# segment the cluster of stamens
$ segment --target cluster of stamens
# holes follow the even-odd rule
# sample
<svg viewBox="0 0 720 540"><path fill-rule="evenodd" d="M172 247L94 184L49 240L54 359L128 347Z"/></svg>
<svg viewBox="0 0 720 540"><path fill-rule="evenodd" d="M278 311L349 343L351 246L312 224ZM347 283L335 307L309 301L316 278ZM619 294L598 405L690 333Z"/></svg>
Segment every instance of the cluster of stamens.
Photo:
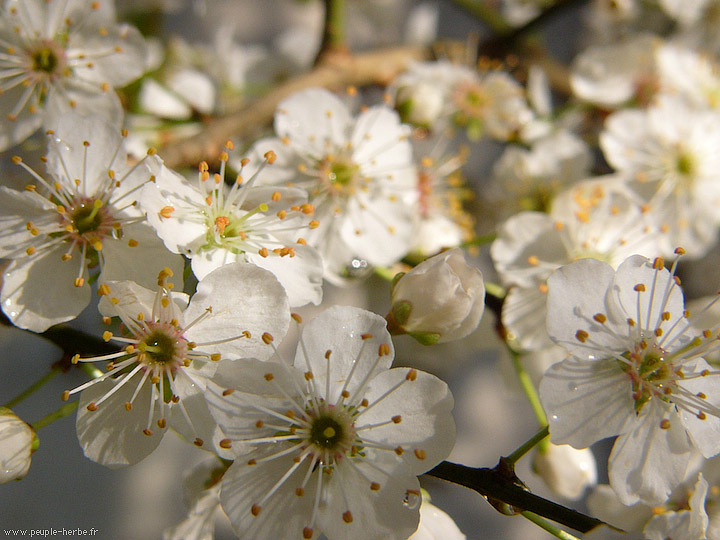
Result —
<svg viewBox="0 0 720 540"><path fill-rule="evenodd" d="M59 18L65 23L51 35L39 38L39 33L49 31L45 27L28 29L18 24L13 27L17 34L16 45L6 39L0 40L0 45L4 50L0 55L0 95L16 88L24 88L15 105L6 116L11 121L15 121L26 108L30 114L36 113L45 103L51 87L60 79L71 77L75 68L93 69L97 59L123 52L121 47L113 46L89 48L85 47L76 52L68 48L68 38L74 23L69 17ZM19 2L17 7L10 7L10 16L20 17L19 9L24 9L23 3ZM106 92L110 87L107 82L98 83L97 92ZM98 28L99 35L103 37L107 34L106 28ZM96 11L100 6L100 2L93 2L90 7ZM35 19L28 13L23 13L25 21ZM71 108L78 104L70 100Z"/></svg>
<svg viewBox="0 0 720 540"><path fill-rule="evenodd" d="M632 390L635 413L639 414L646 404L657 401L691 412L700 420L705 420L709 414L720 418L720 410L707 401L707 395L702 392L694 393L684 388L680 381L717 374L707 369L692 374L683 368L691 360L699 358L718 348L718 336L706 329L701 335L695 335L686 310L680 318L673 321L671 312L666 309L673 288L679 285L679 280L674 274L678 259L673 262L670 278L663 289L657 286L659 272L664 270L663 258L657 258L652 262L655 273L651 291L642 283L636 284L633 289L637 294L636 316L627 319L627 336L617 335L618 341L629 344L625 351L614 351L614 358L628 377ZM575 335L578 341L596 347L591 334L585 330L578 330ZM600 331L611 331L606 324L608 317L602 313L597 313L592 318L594 322L600 324ZM655 299L661 302L659 314L656 321L651 319ZM672 426L668 418L661 420L660 427L667 430ZM648 304L644 299L647 294L651 295ZM678 247L677 254L681 255L685 252ZM642 309L647 305L647 313Z"/></svg>
<svg viewBox="0 0 720 540"><path fill-rule="evenodd" d="M295 246L282 244L275 237L273 233L298 230L297 226L282 227L281 222L293 214L311 216L314 212L314 207L310 204L294 205L269 214L269 204L280 202L283 196L279 191L273 192L268 203L261 203L250 209L241 208L245 202L256 179L265 166L273 163L276 158L275 152L269 151L265 154L265 161L252 176L249 180L245 181L242 175L242 168L228 191L225 182L226 165L229 158L228 151L234 147L229 140L220 156L221 165L219 173L210 174L208 162L201 162L199 166L198 181L199 190L206 195L205 204L196 209L198 216L191 217L178 215L174 206L165 206L159 211L160 216L165 219L185 217L202 220L207 228L206 243L200 249L209 249L223 248L236 254L247 253L256 253L266 258L271 252L282 257L295 257ZM306 226L311 229L318 227L318 221L310 220ZM240 162L243 169L250 161L245 158ZM305 240L301 237L297 239L297 244L305 244Z"/></svg>
<svg viewBox="0 0 720 540"><path fill-rule="evenodd" d="M79 250L79 256L76 260L78 271L74 283L77 288L85 284L85 267L103 264L102 250L105 239L119 240L123 238L123 226L144 220L139 216L124 216L123 212L136 204L135 199L125 199L136 192L140 185L124 192L120 189L124 180L137 170L144 158L118 178L112 168L112 162L108 163L107 178L93 193L87 193L86 185L91 179L74 179L64 176L52 182L48 181L23 162L22 158L15 156L12 161L29 172L46 193L45 197L55 205L56 216L40 222L26 222L26 228L30 236L30 244L24 251L29 257L65 242L67 249L61 256L62 261L71 261ZM83 141L83 161L87 164L90 141ZM38 193L38 184L27 184L26 191ZM130 237L127 241L128 247L136 247L138 242ZM155 149L149 149L147 155L154 155ZM113 162L121 149L118 148L113 157ZM53 141L54 135L53 131L47 131ZM127 132L123 130L122 135L126 136Z"/></svg>
<svg viewBox="0 0 720 540"><path fill-rule="evenodd" d="M161 408L161 416L157 423L161 429L165 429L167 408L172 403L184 409L175 385L175 378L185 376L183 369L190 367L194 360L220 361L220 354L201 352L195 348L199 346L185 337L186 330L213 312L209 306L203 314L183 327L173 313L172 284L167 281L173 272L166 268L160 272L158 280L159 285L152 314L140 313L129 318L124 317L121 336L107 330L103 335L104 340L125 344L121 351L98 357L82 358L76 354L72 359L72 363L106 361L106 373L72 390L63 392L62 399L67 400L70 396L104 380L112 379L118 383L98 400L87 405L87 410L93 412L110 396L135 377L135 390L131 399L124 404L126 411L132 411L134 401L144 384L152 385L154 395L147 426L142 432L150 437L153 433L150 423L156 400ZM98 294L102 296L108 295L110 302L116 306L120 299L113 297L109 287L104 284L99 287ZM198 446L205 444L199 437L193 442ZM241 337L250 337L246 331Z"/></svg>

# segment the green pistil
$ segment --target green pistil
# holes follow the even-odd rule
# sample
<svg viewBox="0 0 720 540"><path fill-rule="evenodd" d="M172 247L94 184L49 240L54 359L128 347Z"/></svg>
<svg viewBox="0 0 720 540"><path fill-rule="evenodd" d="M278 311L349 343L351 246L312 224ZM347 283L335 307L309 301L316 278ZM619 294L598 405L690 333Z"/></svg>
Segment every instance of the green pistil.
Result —
<svg viewBox="0 0 720 540"><path fill-rule="evenodd" d="M343 427L334 418L327 416L323 416L313 421L310 436L310 440L317 446L327 449L333 449L343 438L344 434Z"/></svg>
<svg viewBox="0 0 720 540"><path fill-rule="evenodd" d="M358 166L351 163L339 162L335 162L330 167L328 174L328 179L332 185L349 186L359 170Z"/></svg>
<svg viewBox="0 0 720 540"><path fill-rule="evenodd" d="M695 160L693 156L686 153L681 153L678 157L676 163L676 168L679 173L685 176L691 176L695 170Z"/></svg>
<svg viewBox="0 0 720 540"><path fill-rule="evenodd" d="M165 333L159 330L155 330L138 345L138 349L145 353L151 362L159 364L166 364L174 360L177 354L176 341Z"/></svg>
<svg viewBox="0 0 720 540"><path fill-rule="evenodd" d="M97 230L102 224L102 215L100 215L99 211L103 204L101 200L95 200L91 206L88 204L83 203L74 210L72 214L72 221L79 234L83 234Z"/></svg>
<svg viewBox="0 0 720 540"><path fill-rule="evenodd" d="M59 63L57 56L50 47L45 47L35 52L32 56L32 69L37 72L40 71L47 73L53 73L56 69Z"/></svg>

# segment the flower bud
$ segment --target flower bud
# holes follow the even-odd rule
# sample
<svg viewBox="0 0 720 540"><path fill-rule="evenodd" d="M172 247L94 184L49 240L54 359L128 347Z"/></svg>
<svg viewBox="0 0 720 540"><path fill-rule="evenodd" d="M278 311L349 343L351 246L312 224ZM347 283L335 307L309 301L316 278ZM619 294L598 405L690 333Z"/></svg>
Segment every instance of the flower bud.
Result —
<svg viewBox="0 0 720 540"><path fill-rule="evenodd" d="M583 494L586 487L595 485L597 481L597 468L595 459L590 449L576 449L568 445L555 445L550 442L544 449L540 449L536 454L533 463L533 469L544 481L549 488L559 495L571 499L579 499Z"/></svg>
<svg viewBox="0 0 720 540"><path fill-rule="evenodd" d="M35 437L33 429L26 423L21 420L9 409L0 406L0 484L23 478L29 470Z"/></svg>
<svg viewBox="0 0 720 540"><path fill-rule="evenodd" d="M451 341L463 338L472 332L477 326L484 310L485 289L481 272L468 264L461 249L455 248L429 258L407 273L397 278L393 286L391 312L388 316L390 332L396 334L407 333L424 345Z"/></svg>
<svg viewBox="0 0 720 540"><path fill-rule="evenodd" d="M430 497L424 489L422 491L422 501L420 509L420 520L417 531L407 540L466 540L466 535L462 533L451 517L445 512L430 502Z"/></svg>
<svg viewBox="0 0 720 540"><path fill-rule="evenodd" d="M421 82L419 83L400 87L397 93L396 100L396 108L403 122L422 127L430 127L441 114L443 106L443 94L436 86Z"/></svg>

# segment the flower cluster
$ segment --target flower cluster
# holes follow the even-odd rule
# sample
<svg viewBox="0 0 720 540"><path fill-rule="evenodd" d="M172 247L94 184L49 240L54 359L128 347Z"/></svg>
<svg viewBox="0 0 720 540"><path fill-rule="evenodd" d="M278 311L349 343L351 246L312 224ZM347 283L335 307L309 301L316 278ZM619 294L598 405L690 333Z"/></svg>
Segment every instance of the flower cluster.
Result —
<svg viewBox="0 0 720 540"><path fill-rule="evenodd" d="M561 498L587 500L591 513L652 540L719 540L720 326L717 261L720 221L720 0L592 1L582 8L585 39L578 54L562 69L532 40L506 55L507 45L571 2L505 0L467 5L499 33L480 47L470 39L462 49L433 42L443 12L424 2L405 13L406 2L328 2L323 40L308 5L278 6L273 43L254 43L243 16L214 2L193 2L193 30L207 41L180 38L160 13L184 14L177 1L0 0L0 138L2 185L0 189L0 307L13 333L37 334L62 346L62 356L43 377L0 407L0 484L32 475L31 455L38 447L38 430L77 408L76 431L84 456L112 469L137 464L154 452L170 430L205 460L188 474L189 514L163 535L170 540L212 540L215 518L224 514L242 539L462 538L448 516L430 505L418 477L426 473L473 487L505 513L573 525L524 489L513 465L534 448L533 471ZM508 361L528 398L540 431L494 468L481 471L446 462L456 438L449 384L422 369L435 369L469 396L478 394L472 372L491 363L468 361L458 377L454 357L477 357L495 338L504 345L492 366ZM58 375L62 381L60 409L31 424L17 405ZM498 383L471 405L473 417L504 401L507 389ZM480 340L471 338L486 311L495 317ZM499 438L494 431L463 445L476 450ZM102 339L83 333L98 310ZM609 484L595 486L606 462ZM408 47L385 49L403 34ZM609 454L594 443L613 437ZM139 29L118 21L117 12L138 23ZM528 504L510 501L520 491ZM358 45L379 50L350 53Z"/></svg>

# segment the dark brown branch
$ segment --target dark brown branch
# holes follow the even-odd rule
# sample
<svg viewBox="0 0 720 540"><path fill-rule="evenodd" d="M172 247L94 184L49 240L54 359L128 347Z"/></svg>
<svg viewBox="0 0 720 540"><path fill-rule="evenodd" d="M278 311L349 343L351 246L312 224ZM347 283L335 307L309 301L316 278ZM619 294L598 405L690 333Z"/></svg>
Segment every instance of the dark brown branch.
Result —
<svg viewBox="0 0 720 540"><path fill-rule="evenodd" d="M538 496L529 491L512 475L507 475L507 470L502 467L502 458L499 466L493 469L487 468L474 468L446 461L441 463L426 474L470 488L486 498L497 510L504 505L509 505L516 512L529 511L560 524L580 532L586 533L601 525L608 525L602 521Z"/></svg>

